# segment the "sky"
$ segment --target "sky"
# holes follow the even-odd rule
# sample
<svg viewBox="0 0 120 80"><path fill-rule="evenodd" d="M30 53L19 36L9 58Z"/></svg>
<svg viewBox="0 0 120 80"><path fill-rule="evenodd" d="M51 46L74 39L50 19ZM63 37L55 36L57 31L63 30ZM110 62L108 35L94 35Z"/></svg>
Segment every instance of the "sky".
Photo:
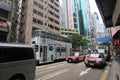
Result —
<svg viewBox="0 0 120 80"><path fill-rule="evenodd" d="M101 23L103 23L102 20L101 16L97 7L95 0L89 0L91 11L91 13L97 12L99 16L100 22Z"/></svg>

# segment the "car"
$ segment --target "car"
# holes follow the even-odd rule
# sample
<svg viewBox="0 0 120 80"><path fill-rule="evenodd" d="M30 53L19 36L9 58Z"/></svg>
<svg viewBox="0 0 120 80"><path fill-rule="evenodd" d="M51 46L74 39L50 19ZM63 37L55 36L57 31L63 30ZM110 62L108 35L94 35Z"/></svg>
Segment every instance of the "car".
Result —
<svg viewBox="0 0 120 80"><path fill-rule="evenodd" d="M36 71L35 63L35 59L33 47L30 45L18 44L4 43L0 43L0 80L34 80L35 78L35 69Z"/></svg>
<svg viewBox="0 0 120 80"><path fill-rule="evenodd" d="M73 62L78 62L84 60L85 57L84 56L83 52L74 52L74 53L66 58L66 60L68 63Z"/></svg>
<svg viewBox="0 0 120 80"><path fill-rule="evenodd" d="M99 53L91 53L93 54L88 54L84 61L84 63L86 66L87 67L93 66L94 67L104 67L106 63L106 61L104 55Z"/></svg>

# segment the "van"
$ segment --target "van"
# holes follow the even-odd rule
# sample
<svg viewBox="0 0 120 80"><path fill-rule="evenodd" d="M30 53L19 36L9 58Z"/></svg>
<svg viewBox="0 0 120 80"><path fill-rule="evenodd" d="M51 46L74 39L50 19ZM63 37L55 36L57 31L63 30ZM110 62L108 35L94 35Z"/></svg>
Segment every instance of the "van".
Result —
<svg viewBox="0 0 120 80"><path fill-rule="evenodd" d="M35 76L35 61L33 48L31 46L25 45L12 44L4 43L0 43L0 80L34 80Z"/></svg>

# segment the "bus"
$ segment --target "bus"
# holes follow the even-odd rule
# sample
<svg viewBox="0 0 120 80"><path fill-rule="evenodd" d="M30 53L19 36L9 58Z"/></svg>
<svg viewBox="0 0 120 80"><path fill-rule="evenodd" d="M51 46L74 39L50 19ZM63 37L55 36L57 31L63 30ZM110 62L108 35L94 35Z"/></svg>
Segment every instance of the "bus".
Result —
<svg viewBox="0 0 120 80"><path fill-rule="evenodd" d="M67 38L62 36L58 35L48 32L41 30L35 29L37 30L33 30L32 35L32 44L34 48L35 51L36 61L37 64L41 64L51 62L53 62L57 60L66 59L66 57L70 55L72 51L72 45L70 39Z"/></svg>
<svg viewBox="0 0 120 80"><path fill-rule="evenodd" d="M35 78L35 60L33 47L28 45L22 45L14 44L4 43L0 43L0 80L34 80Z"/></svg>

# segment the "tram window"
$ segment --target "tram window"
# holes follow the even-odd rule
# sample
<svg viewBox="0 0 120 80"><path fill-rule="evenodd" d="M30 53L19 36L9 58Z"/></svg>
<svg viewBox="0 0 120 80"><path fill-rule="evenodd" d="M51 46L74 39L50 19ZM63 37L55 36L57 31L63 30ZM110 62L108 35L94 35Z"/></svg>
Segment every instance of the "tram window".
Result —
<svg viewBox="0 0 120 80"><path fill-rule="evenodd" d="M36 42L34 41L32 41L32 44L36 44Z"/></svg>
<svg viewBox="0 0 120 80"><path fill-rule="evenodd" d="M59 47L55 50L58 52L60 52L60 48Z"/></svg>
<svg viewBox="0 0 120 80"><path fill-rule="evenodd" d="M66 48L64 46L61 50L62 52L66 52Z"/></svg>
<svg viewBox="0 0 120 80"><path fill-rule="evenodd" d="M49 46L49 50L52 51L53 50L53 46Z"/></svg>

